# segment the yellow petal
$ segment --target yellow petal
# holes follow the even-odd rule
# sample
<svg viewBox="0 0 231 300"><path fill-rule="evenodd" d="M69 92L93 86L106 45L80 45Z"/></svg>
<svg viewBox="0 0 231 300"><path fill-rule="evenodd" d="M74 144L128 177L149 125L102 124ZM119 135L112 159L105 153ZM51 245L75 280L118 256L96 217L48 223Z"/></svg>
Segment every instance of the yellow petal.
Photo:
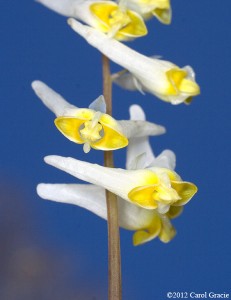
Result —
<svg viewBox="0 0 231 300"><path fill-rule="evenodd" d="M159 235L162 226L161 221L158 215L156 214L154 217L152 224L147 228L143 230L136 231L133 236L133 245L135 246L143 244L155 238Z"/></svg>
<svg viewBox="0 0 231 300"><path fill-rule="evenodd" d="M102 150L114 150L122 148L127 146L128 144L128 139L120 132L118 132L109 127L105 126L103 126L104 134L102 138L98 141L91 144L92 148Z"/></svg>
<svg viewBox="0 0 231 300"><path fill-rule="evenodd" d="M131 21L130 23L119 31L119 34L130 37L140 37L146 35L148 31L147 30L146 26L142 18L136 13L129 10L128 9L127 14Z"/></svg>
<svg viewBox="0 0 231 300"><path fill-rule="evenodd" d="M129 192L128 197L131 201L138 205L148 209L156 209L158 206L157 202L153 199L153 193L155 192L156 186L154 185L146 185L148 186L143 186L137 187L133 189Z"/></svg>
<svg viewBox="0 0 231 300"><path fill-rule="evenodd" d="M191 96L187 98L184 102L184 103L188 105L191 104L191 103L193 99L193 97Z"/></svg>
<svg viewBox="0 0 231 300"><path fill-rule="evenodd" d="M110 116L106 114L103 114L100 119L99 121L103 128L104 133L102 139L92 144L92 147L96 149L105 150L114 150L122 148L127 146L128 144L128 139L123 134L120 130L120 129L116 120Z"/></svg>
<svg viewBox="0 0 231 300"><path fill-rule="evenodd" d="M90 5L90 10L93 15L98 21L99 22L98 25L100 30L104 32L107 32L109 28L109 22L110 16L114 10L115 11L118 7L118 5L117 4L110 1L107 2L100 2L94 3Z"/></svg>
<svg viewBox="0 0 231 300"><path fill-rule="evenodd" d="M79 128L80 128L83 123L84 125L85 120L78 119L73 117L59 117L55 119L55 124L58 129L65 137L74 142L79 144L83 144L84 142L81 137L80 135Z"/></svg>
<svg viewBox="0 0 231 300"><path fill-rule="evenodd" d="M106 33L112 31L116 39L121 40L128 40L132 38L143 36L147 34L147 29L143 20L138 14L132 11L128 10L122 10L118 5L113 2L107 1L109 2L100 2L94 3L90 6L90 10L93 15L98 21L97 25L98 29Z"/></svg>
<svg viewBox="0 0 231 300"><path fill-rule="evenodd" d="M175 181L171 182L172 188L174 188L177 192L181 198L181 199L174 203L174 206L181 206L187 203L195 194L198 190L196 186L192 183L188 182L182 182Z"/></svg>
<svg viewBox="0 0 231 300"><path fill-rule="evenodd" d="M70 117L66 116L59 117L55 119L55 124L58 129L65 137L74 142L80 144L85 143L80 135L79 128L80 130L81 125L83 125L85 121L90 120L92 119L95 113L93 110L87 109L77 109L74 115Z"/></svg>
<svg viewBox="0 0 231 300"><path fill-rule="evenodd" d="M194 96L200 94L200 89L199 85L195 82L191 80L184 78L181 82L179 88L180 91L184 93L189 94Z"/></svg>
<svg viewBox="0 0 231 300"><path fill-rule="evenodd" d="M167 94L172 95L178 95L179 93L179 87L183 78L185 78L187 74L187 72L178 68L173 68L166 72L166 75L170 85L169 86L167 93Z"/></svg>
<svg viewBox="0 0 231 300"><path fill-rule="evenodd" d="M176 230L175 229L172 225L167 216L162 216L161 219L162 224L161 230L159 234L159 238L162 242L167 243L173 239L176 234Z"/></svg>
<svg viewBox="0 0 231 300"><path fill-rule="evenodd" d="M168 218L173 219L177 217L181 214L183 210L183 206L170 206L169 210L166 214Z"/></svg>
<svg viewBox="0 0 231 300"><path fill-rule="evenodd" d="M177 95L181 93L189 94L190 96L194 96L199 94L200 92L200 88L198 84L191 79L185 77L188 75L186 71L178 68L173 68L166 72L166 75L169 82L169 86L167 90L167 94L170 95ZM187 99L186 102L187 104Z"/></svg>
<svg viewBox="0 0 231 300"><path fill-rule="evenodd" d="M152 12L154 16L156 16L157 19L164 24L168 25L172 22L171 21L172 16L171 9L168 8L168 9L157 8Z"/></svg>
<svg viewBox="0 0 231 300"><path fill-rule="evenodd" d="M159 238L162 242L167 243L171 241L175 236L176 235L176 231L174 227L172 226L171 228L165 229L167 228L162 228L162 229L159 235Z"/></svg>

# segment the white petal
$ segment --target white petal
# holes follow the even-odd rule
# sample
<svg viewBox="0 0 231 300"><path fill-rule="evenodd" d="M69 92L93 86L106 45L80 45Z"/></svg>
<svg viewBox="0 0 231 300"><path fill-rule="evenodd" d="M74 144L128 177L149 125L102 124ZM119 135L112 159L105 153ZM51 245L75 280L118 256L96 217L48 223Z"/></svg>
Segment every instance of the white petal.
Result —
<svg viewBox="0 0 231 300"><path fill-rule="evenodd" d="M137 137L130 139L127 149L126 169L132 169L140 167L141 168L145 168L147 167L154 161L155 157L150 145L148 137L151 134L147 134L147 136L136 138ZM137 105L132 105L130 108L130 118L133 120L145 120L145 114L141 107ZM143 162L141 164L141 161L137 162L137 157L143 158ZM164 134L165 130L162 126ZM144 154L144 156L141 155Z"/></svg>
<svg viewBox="0 0 231 300"><path fill-rule="evenodd" d="M120 120L122 121L118 121L118 122L122 128L122 130L125 136L129 139L136 137L136 138L146 136L154 136L164 134L166 131L164 127L160 125L154 124L156 123L152 123L145 121L137 121L129 120L131 121Z"/></svg>
<svg viewBox="0 0 231 300"><path fill-rule="evenodd" d="M151 167L157 167L171 169L169 170L174 170L176 166L176 157L173 151L169 150L164 150L160 155L156 157L156 159L152 162Z"/></svg>
<svg viewBox="0 0 231 300"><path fill-rule="evenodd" d="M140 137L138 138L134 138L129 140L129 143L127 147L126 170L127 169L141 168L143 169L151 165L155 158L152 150L149 143L148 137ZM136 162L139 157L143 159L142 164L139 161L139 164ZM144 156L141 155L143 154ZM137 167L134 166L136 165Z"/></svg>
<svg viewBox="0 0 231 300"><path fill-rule="evenodd" d="M153 60L135 51L121 43L109 37L103 33L95 29L88 26L82 24L74 19L68 19L68 23L72 28L75 31L80 35L90 44L104 54L113 61L118 64L122 66L126 69L134 73L138 72L139 73L146 68L146 70L149 74L150 68L150 61L152 65Z"/></svg>
<svg viewBox="0 0 231 300"><path fill-rule="evenodd" d="M73 204L86 209L91 212L104 219L107 220L107 212L106 205L105 190L101 187L93 185L85 184L39 184L37 188L37 192L40 197L44 199L50 200L63 203ZM118 197L119 223L119 225L123 228L130 230L137 230L145 228L149 226L153 218L153 211L142 208L129 203Z"/></svg>
<svg viewBox="0 0 231 300"><path fill-rule="evenodd" d="M144 95L144 87L143 87L141 82L132 74L131 73L126 71L125 72L121 71L123 72L119 72L114 74L113 73L111 77L113 82L117 84L119 86L125 89L130 91L134 91L138 90L140 93Z"/></svg>
<svg viewBox="0 0 231 300"><path fill-rule="evenodd" d="M89 8L89 6L93 3L97 1L95 0L45 0L38 0L36 1L42 4L48 8L64 16L69 17L73 17L78 19L91 26L95 26L96 23L97 25L97 19L93 17Z"/></svg>
<svg viewBox="0 0 231 300"><path fill-rule="evenodd" d="M190 66L186 66L181 69L185 70L188 74L188 78L193 79L191 80L195 81L195 73L192 67Z"/></svg>
<svg viewBox="0 0 231 300"><path fill-rule="evenodd" d="M106 113L106 103L103 95L100 96L89 105L89 109L95 110L96 111L100 111L102 113Z"/></svg>
<svg viewBox="0 0 231 300"><path fill-rule="evenodd" d="M102 188L97 186L86 184L39 184L37 187L37 193L41 198L58 202L73 204L79 206L88 210L100 217L107 220L107 215L105 195L105 190Z"/></svg>
<svg viewBox="0 0 231 300"><path fill-rule="evenodd" d="M49 108L56 116L61 116L65 114L68 110L76 110L77 108L66 101L61 95L57 93L49 87L44 83L40 81L37 80L32 82L32 87L37 96L41 99L45 106Z"/></svg>
<svg viewBox="0 0 231 300"><path fill-rule="evenodd" d="M135 51L114 39L109 38L108 36L93 28L83 25L77 21L73 19L69 19L68 24L90 44L96 48L113 61L118 64L122 66L127 70L134 74L139 81L145 86L143 83L147 81L151 83L154 87L158 84L164 85L166 81L166 77L162 69L167 70L174 65L169 62L161 61L161 71L160 68L159 60L145 56Z"/></svg>
<svg viewBox="0 0 231 300"><path fill-rule="evenodd" d="M140 120L145 121L146 119L145 113L144 112L141 106L137 105L133 104L135 105L131 105L129 109L130 117L131 120Z"/></svg>
<svg viewBox="0 0 231 300"><path fill-rule="evenodd" d="M83 180L96 185L101 186L115 194L120 197L130 202L130 199L128 198L128 194L134 187L145 185L150 177L150 171L146 170L139 170L131 171L120 169L103 167L99 165L89 163L68 157L68 158L52 155L44 158L45 162L72 175L81 180Z"/></svg>
<svg viewBox="0 0 231 300"><path fill-rule="evenodd" d="M58 13L65 16L74 16L74 9L75 5L82 2L81 0L43 0L37 0L37 1L50 9L53 10Z"/></svg>
<svg viewBox="0 0 231 300"><path fill-rule="evenodd" d="M150 58L139 53L112 38L93 28L84 25L73 19L69 19L67 23L91 45L96 48L114 62L120 65L131 73L136 79L136 83L130 80L128 85L130 89L137 88L150 93L165 101L170 102L175 105L184 102L190 95L182 92L176 95L171 95L168 91L170 83L166 75L166 72L174 68L178 68L176 65L168 61L161 60L154 58Z"/></svg>

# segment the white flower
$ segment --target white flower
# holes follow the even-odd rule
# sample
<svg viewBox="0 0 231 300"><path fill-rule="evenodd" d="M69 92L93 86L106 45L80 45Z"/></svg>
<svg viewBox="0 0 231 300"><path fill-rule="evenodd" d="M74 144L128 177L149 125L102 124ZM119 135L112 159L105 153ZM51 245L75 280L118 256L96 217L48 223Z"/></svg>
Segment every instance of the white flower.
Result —
<svg viewBox="0 0 231 300"><path fill-rule="evenodd" d="M198 85L195 81L195 75L191 67L180 68L173 63L155 58L149 58L133 50L119 42L94 29L80 23L73 19L68 20L69 25L89 43L100 51L110 59L123 67L131 73L131 75L124 74L114 77L115 81L125 88L132 90L137 89L142 91L146 91L165 101L175 104L179 104L183 102L187 103L191 101L192 97L197 95L200 93L200 89Z"/></svg>
<svg viewBox="0 0 231 300"><path fill-rule="evenodd" d="M162 242L169 242L175 235L175 230L170 221L170 219L177 217L182 211L182 207L171 207L167 214L160 214L156 209L149 210L135 205L126 201L119 197L117 197L118 201L119 219L119 225L123 228L134 231L133 240L134 245L139 245L149 241L158 236ZM37 191L40 197L44 199L65 203L73 204L79 206L88 210L100 217L106 220L107 218L107 214L105 192L104 188L95 185L83 184L38 184ZM162 164L163 167L174 167L175 163L175 158L174 153L169 150L164 151L159 157L155 158L152 152L147 138L144 137L132 138L132 143L128 145L127 165L131 167L135 161L139 163L143 161L145 165L156 162L157 165ZM134 104L130 109L131 118L137 120L144 120L145 116L141 108ZM144 150L147 154L144 160L140 159L144 152ZM136 158L137 154L139 158Z"/></svg>
<svg viewBox="0 0 231 300"><path fill-rule="evenodd" d="M135 38L143 36L147 34L147 29L143 20L141 16L137 13L128 9L123 5L117 4L116 2L112 1L78 0L38 0L38 2L62 15L69 17L73 17L97 29L98 30L108 34L108 36L113 37L119 40L131 40Z"/></svg>
<svg viewBox="0 0 231 300"><path fill-rule="evenodd" d="M89 108L79 108L74 106L69 103L58 94L42 82L38 81L33 81L32 87L37 95L42 101L57 117L55 120L55 124L61 133L70 140L76 143L84 145L84 152L89 152L91 147L95 149L106 150L115 150L127 146L128 142L128 138L135 136L154 135L158 135L164 133L165 131L164 127L144 121L117 121L113 118L105 113L106 111L106 105L103 96L98 97L97 99L90 104Z"/></svg>

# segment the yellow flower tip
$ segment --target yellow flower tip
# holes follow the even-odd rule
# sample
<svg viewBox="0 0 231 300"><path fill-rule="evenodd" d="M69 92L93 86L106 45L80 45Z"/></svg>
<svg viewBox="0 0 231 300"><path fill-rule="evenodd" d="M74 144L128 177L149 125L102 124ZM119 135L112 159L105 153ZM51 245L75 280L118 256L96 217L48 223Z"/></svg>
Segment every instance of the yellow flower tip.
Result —
<svg viewBox="0 0 231 300"><path fill-rule="evenodd" d="M94 3L90 5L90 11L97 21L96 27L100 30L112 37L116 38L118 40L130 40L134 38L143 36L147 34L147 29L143 20L138 14L132 11L126 9L113 2L109 1L103 1L101 2Z"/></svg>
<svg viewBox="0 0 231 300"><path fill-rule="evenodd" d="M169 82L169 86L167 90L167 94L176 96L182 93L187 94L189 95L189 99L191 96L195 96L199 94L200 94L200 88L198 84L191 78L188 78L188 74L186 70L184 70L177 68L173 68L166 72L166 75Z"/></svg>
<svg viewBox="0 0 231 300"><path fill-rule="evenodd" d="M185 204L194 196L197 191L197 187L192 183L180 181L180 177L174 172L167 169L161 168L157 170L157 173L150 171L145 174L147 174L145 180L147 184L138 186L130 190L128 194L128 198L135 204L148 209L154 209L158 208L160 213L161 212L168 210L171 205L177 206L181 206Z"/></svg>
<svg viewBox="0 0 231 300"><path fill-rule="evenodd" d="M150 234L148 232L144 231L136 231L133 235L133 245L136 246L141 245L148 241L150 236Z"/></svg>
<svg viewBox="0 0 231 300"><path fill-rule="evenodd" d="M172 225L171 227L167 229L165 228L162 229L159 235L159 239L164 243L168 243L169 242L175 237L176 233L176 231L174 227Z"/></svg>
<svg viewBox="0 0 231 300"><path fill-rule="evenodd" d="M117 121L108 115L97 112L90 109L78 109L75 116L68 117L68 116L59 117L55 119L55 124L59 131L66 137L73 142L80 144L84 144L83 152L87 153L90 151L91 147L95 149L101 150L108 151L119 149L128 146L128 140L123 134L118 126Z"/></svg>
<svg viewBox="0 0 231 300"><path fill-rule="evenodd" d="M191 103L193 99L192 95L191 97L189 97L183 102L187 105L191 104Z"/></svg>
<svg viewBox="0 0 231 300"><path fill-rule="evenodd" d="M171 9L169 8L157 8L153 10L152 14L162 23L166 25L169 25L171 23L172 17Z"/></svg>
<svg viewBox="0 0 231 300"><path fill-rule="evenodd" d="M161 220L161 230L158 236L159 236L159 238L162 242L167 243L172 240L175 236L176 235L176 231L172 224L171 223L169 218L166 213L165 215L159 214L159 216Z"/></svg>
<svg viewBox="0 0 231 300"><path fill-rule="evenodd" d="M140 245L152 240L157 237L160 233L162 229L162 222L160 218L158 213L155 210L153 213L153 219L149 227L142 230L140 230L136 231L133 235L133 245L135 246Z"/></svg>
<svg viewBox="0 0 231 300"><path fill-rule="evenodd" d="M183 210L183 206L170 206L169 210L166 214L166 215L169 219L173 219L177 217L181 214Z"/></svg>
<svg viewBox="0 0 231 300"><path fill-rule="evenodd" d="M128 193L128 198L133 202L138 205L147 209L156 209L158 206L158 204L153 197L153 195L155 192L155 186L151 185L149 186L142 186L134 188Z"/></svg>
<svg viewBox="0 0 231 300"><path fill-rule="evenodd" d="M181 199L175 202L174 205L175 206L180 206L184 205L190 201L193 196L197 193L198 189L196 185L192 183L188 182L172 182L172 186L177 192L180 195Z"/></svg>
<svg viewBox="0 0 231 300"><path fill-rule="evenodd" d="M195 82L189 79L184 78L181 82L180 86L179 87L180 92L192 95L193 96L199 95L200 93L200 89L199 85Z"/></svg>

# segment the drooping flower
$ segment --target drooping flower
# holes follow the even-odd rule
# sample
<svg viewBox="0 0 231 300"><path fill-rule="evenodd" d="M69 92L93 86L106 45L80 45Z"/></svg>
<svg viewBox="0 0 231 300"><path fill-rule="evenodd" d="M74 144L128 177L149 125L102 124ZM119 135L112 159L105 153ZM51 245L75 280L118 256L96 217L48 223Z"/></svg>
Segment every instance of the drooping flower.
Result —
<svg viewBox="0 0 231 300"><path fill-rule="evenodd" d="M157 237L159 237L162 242L168 242L175 236L176 232L170 221L172 219L178 216L182 210L182 206L171 206L168 212L164 214L160 214L156 209L146 209L130 203L119 197L117 197L118 201L119 217L119 225L126 229L134 231L133 240L134 245L139 245L149 241ZM105 194L105 190L100 186L85 184L39 184L37 190L39 196L45 199L51 200L64 203L68 203L76 205L86 209L92 212L103 219L107 219L107 214ZM164 150L156 159L152 151L147 137L135 137L137 138L132 138L127 149L127 167L135 169L140 167L144 167L151 164L154 165L172 169L175 167L175 156L173 152L169 150ZM141 108L134 104L130 109L131 120L145 120L145 116Z"/></svg>
<svg viewBox="0 0 231 300"><path fill-rule="evenodd" d="M129 138L133 136L156 135L164 133L165 131L164 127L151 123L143 121L117 121L106 113L106 104L102 95L90 104L89 108L79 108L74 106L69 103L58 94L46 85L40 81L33 81L32 87L37 95L43 102L57 117L55 120L55 124L61 133L70 140L76 143L84 145L84 152L89 152L91 147L95 149L104 150L115 150L127 146Z"/></svg>
<svg viewBox="0 0 231 300"><path fill-rule="evenodd" d="M93 27L102 32L107 33L109 37L113 37L116 39L124 41L131 40L135 38L143 36L147 34L147 29L144 22L142 17L138 13L127 8L123 3L119 4L113 1L102 1L88 0L84 1L76 0L67 0L63 1L57 0L37 0L42 4L51 9L65 16L69 17L73 17Z"/></svg>
<svg viewBox="0 0 231 300"><path fill-rule="evenodd" d="M171 23L172 13L170 2L170 0L127 0L126 2L127 6L141 15L144 19L148 19L154 16L161 22L164 24L169 24Z"/></svg>
<svg viewBox="0 0 231 300"><path fill-rule="evenodd" d="M157 209L161 213L166 213L169 209L171 205L176 206L181 206L187 203L194 195L198 191L195 185L189 182L184 182L177 173L169 169L157 167L151 167L139 170L128 170L103 167L99 165L86 162L74 159L74 158L51 155L46 157L45 158L45 162L72 175L81 180L103 187L127 201L148 209Z"/></svg>
<svg viewBox="0 0 231 300"><path fill-rule="evenodd" d="M127 202L117 196L118 201L119 217L119 226L125 229L134 231L133 240L134 245L139 245L149 241L157 237L159 237L161 241L167 243L175 236L176 232L170 221L172 219L178 216L181 212L181 207L171 207L167 214L160 214L155 210L148 210ZM58 202L73 204L88 210L107 221L107 213L105 191L103 188L95 185L83 184L39 184L37 188L38 194L41 198Z"/></svg>
<svg viewBox="0 0 231 300"><path fill-rule="evenodd" d="M69 19L68 22L70 26L88 42L88 43L96 48L113 61L123 67L131 73L131 75L124 72L120 73L118 76L114 76L114 80L119 84L125 88L132 90L136 89L141 91L148 92L167 102L174 104L179 104L183 102L189 103L192 98L200 93L200 89L198 85L195 81L195 74L191 67L188 66L181 68L170 62L155 58L149 58L137 52L117 41L109 38L104 34L88 26L85 26L73 19Z"/></svg>

